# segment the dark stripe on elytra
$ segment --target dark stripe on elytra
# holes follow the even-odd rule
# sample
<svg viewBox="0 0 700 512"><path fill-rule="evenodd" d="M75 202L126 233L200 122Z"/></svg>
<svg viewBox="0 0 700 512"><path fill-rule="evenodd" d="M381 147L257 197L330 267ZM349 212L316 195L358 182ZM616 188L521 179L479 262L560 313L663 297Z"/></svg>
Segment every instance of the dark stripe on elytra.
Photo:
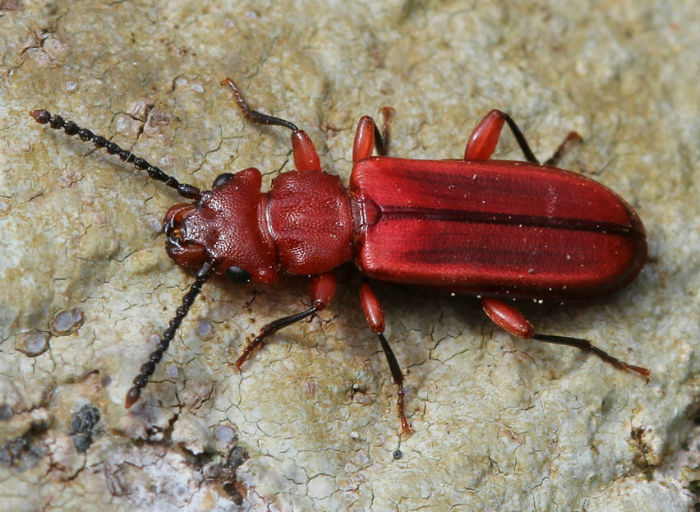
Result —
<svg viewBox="0 0 700 512"><path fill-rule="evenodd" d="M381 217L383 219L407 219L417 219L486 224L492 224L547 228L591 232L616 235L626 238L639 238L643 235L629 226L622 225L617 223L580 219L498 213L467 211L457 211L449 209L409 208L383 207Z"/></svg>

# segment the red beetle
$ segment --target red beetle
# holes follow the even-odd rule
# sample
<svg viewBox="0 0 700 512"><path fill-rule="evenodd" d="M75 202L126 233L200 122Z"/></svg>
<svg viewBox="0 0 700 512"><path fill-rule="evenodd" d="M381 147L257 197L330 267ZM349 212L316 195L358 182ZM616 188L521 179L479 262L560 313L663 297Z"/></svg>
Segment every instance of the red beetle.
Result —
<svg viewBox="0 0 700 512"><path fill-rule="evenodd" d="M384 140L371 117L360 119L353 148L353 169L348 190L337 177L322 171L317 151L307 134L288 121L251 110L231 79L225 79L243 113L252 122L290 128L296 170L279 174L268 193L261 192L262 174L255 168L219 175L208 192L182 183L108 140L44 110L30 112L35 120L102 147L171 187L190 201L173 206L165 215L166 251L175 262L196 273L196 278L154 352L142 366L124 402L127 408L135 403L205 281L213 274L224 275L236 283L272 283L283 273L314 276L311 282L312 307L298 314L283 317L264 326L235 363L239 369L266 337L327 307L337 287L332 269L352 259L363 274L372 279L440 288L477 296L490 319L515 336L576 347L594 354L619 369L636 372L648 380L650 371L621 361L583 339L534 333L533 325L505 299L588 299L616 291L634 279L644 264L647 251L644 226L632 208L614 192L586 177L554 167L568 146L581 138L572 131L544 166L538 162L517 125L507 114L494 109L480 122L467 143L464 160L417 160L372 156L374 149L384 155ZM368 283L360 289L361 304L369 326L378 336L398 390L398 410L403 434L412 431L405 414L402 371L384 335L384 312ZM511 129L528 162L490 160L505 122Z"/></svg>

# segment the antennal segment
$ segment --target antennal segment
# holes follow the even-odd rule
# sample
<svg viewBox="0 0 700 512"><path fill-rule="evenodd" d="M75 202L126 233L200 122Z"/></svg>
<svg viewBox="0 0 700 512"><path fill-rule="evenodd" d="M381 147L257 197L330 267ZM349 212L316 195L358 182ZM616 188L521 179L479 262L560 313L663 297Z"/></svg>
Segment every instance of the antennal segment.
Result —
<svg viewBox="0 0 700 512"><path fill-rule="evenodd" d="M203 285L211 275L213 270L213 263L209 262L205 262L196 274L196 279L183 299L182 305L177 309L176 314L170 322L169 326L164 333L159 343L158 348L151 353L148 359L140 368L140 373L133 379L133 385L127 393L125 401L125 407L130 408L140 397L141 390L147 385L148 379L154 372L156 365L161 359L164 353L167 349L182 321L187 314L195 299L200 292Z"/></svg>
<svg viewBox="0 0 700 512"><path fill-rule="evenodd" d="M123 161L134 165L138 169L147 171L150 177L161 182L174 189L183 197L193 200L198 200L201 194L198 188L188 184L183 184L173 177L164 173L161 169L136 156L130 151L125 150L115 143L87 129L82 128L72 121L67 121L59 115L53 115L45 110L35 110L29 113L35 121L41 124L48 124L54 129L63 129L65 133L71 136L77 136L85 142L91 142L98 148L105 148L109 154L115 154Z"/></svg>

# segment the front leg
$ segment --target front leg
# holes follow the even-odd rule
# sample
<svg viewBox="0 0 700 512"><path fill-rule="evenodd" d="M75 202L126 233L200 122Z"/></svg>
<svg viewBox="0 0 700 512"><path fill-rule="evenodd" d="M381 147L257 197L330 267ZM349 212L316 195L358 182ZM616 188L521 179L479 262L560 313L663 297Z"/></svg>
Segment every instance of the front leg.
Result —
<svg viewBox="0 0 700 512"><path fill-rule="evenodd" d="M234 95L234 99L246 118L250 121L258 124L282 126L291 130L292 132L291 138L296 169L300 171L306 171L321 170L320 162L317 151L311 140L307 134L290 121L270 115L251 109L233 80L230 78L226 78L220 84L227 85L232 91Z"/></svg>
<svg viewBox="0 0 700 512"><path fill-rule="evenodd" d="M335 276L329 272L315 277L312 281L310 287L310 291L313 303L312 307L299 313L280 318L265 325L260 332L245 348L240 357L236 360L235 365L240 369L242 366L262 344L265 338L283 328L300 321L324 309L331 300L335 292L336 286Z"/></svg>

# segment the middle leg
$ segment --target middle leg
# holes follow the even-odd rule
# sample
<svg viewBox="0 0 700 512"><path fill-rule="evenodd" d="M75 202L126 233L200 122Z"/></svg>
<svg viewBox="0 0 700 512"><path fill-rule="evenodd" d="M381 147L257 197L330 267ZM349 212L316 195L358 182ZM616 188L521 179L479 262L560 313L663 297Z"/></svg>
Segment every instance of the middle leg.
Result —
<svg viewBox="0 0 700 512"><path fill-rule="evenodd" d="M360 291L361 305L367 321L370 327L378 336L379 340L388 362L393 379L398 389L398 398L397 402L398 412L402 428L402 434L411 434L413 431L406 417L405 408L405 393L403 385L404 377L395 355L383 334L385 329L384 314L376 296L368 284L364 283L361 287Z"/></svg>

